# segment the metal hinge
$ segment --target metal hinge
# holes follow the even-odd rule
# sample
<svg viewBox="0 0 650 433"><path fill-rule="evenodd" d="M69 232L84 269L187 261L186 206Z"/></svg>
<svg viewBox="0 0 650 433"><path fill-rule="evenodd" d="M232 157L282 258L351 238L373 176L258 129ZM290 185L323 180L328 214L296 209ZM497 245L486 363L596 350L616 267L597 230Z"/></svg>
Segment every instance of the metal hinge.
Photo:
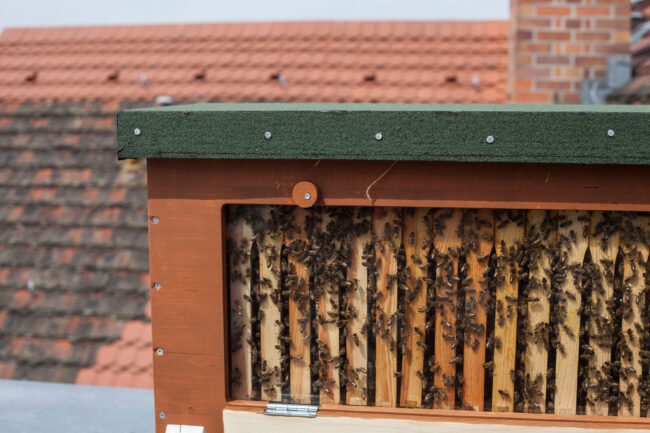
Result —
<svg viewBox="0 0 650 433"><path fill-rule="evenodd" d="M316 416L319 406L317 405L300 405L296 404L274 403L268 403L264 415L301 417L308 417L312 418Z"/></svg>

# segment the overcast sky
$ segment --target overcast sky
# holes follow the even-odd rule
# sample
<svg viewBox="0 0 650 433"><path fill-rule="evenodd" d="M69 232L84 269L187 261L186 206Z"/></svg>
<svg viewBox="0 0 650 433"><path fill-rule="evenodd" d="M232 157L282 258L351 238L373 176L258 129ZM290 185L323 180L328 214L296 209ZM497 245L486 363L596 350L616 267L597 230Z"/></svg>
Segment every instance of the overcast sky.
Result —
<svg viewBox="0 0 650 433"><path fill-rule="evenodd" d="M0 0L0 29L4 27L131 24L162 23L304 20L381 20L504 19L508 17L508 0L226 0L156 0Z"/></svg>

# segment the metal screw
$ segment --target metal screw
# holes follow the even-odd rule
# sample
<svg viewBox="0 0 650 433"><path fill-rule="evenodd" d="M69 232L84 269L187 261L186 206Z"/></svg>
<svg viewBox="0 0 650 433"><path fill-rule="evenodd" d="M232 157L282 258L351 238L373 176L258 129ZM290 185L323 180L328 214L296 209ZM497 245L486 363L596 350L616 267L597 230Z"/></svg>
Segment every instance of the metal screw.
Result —
<svg viewBox="0 0 650 433"><path fill-rule="evenodd" d="M160 290L162 286L161 285L161 284L157 282L156 281L153 285L156 290Z"/></svg>
<svg viewBox="0 0 650 433"><path fill-rule="evenodd" d="M380 132L377 132L375 136L376 140L382 140L383 136L384 135Z"/></svg>
<svg viewBox="0 0 650 433"><path fill-rule="evenodd" d="M311 194L308 192L307 191L304 195L304 197L306 200L310 200L311 198Z"/></svg>
<svg viewBox="0 0 650 433"><path fill-rule="evenodd" d="M134 131L134 135L139 136L141 134L141 130L139 128L135 128Z"/></svg>
<svg viewBox="0 0 650 433"><path fill-rule="evenodd" d="M490 135L491 136L488 136L486 140L488 144L492 144L494 141L494 137Z"/></svg>
<svg viewBox="0 0 650 433"><path fill-rule="evenodd" d="M610 129L609 129L607 133L609 137L613 137L615 133L614 130Z"/></svg>
<svg viewBox="0 0 650 433"><path fill-rule="evenodd" d="M272 137L272 133L268 131L264 133L264 137L267 139L271 139Z"/></svg>
<svg viewBox="0 0 650 433"><path fill-rule="evenodd" d="M156 354L160 356L162 356L164 352L162 348L157 348L156 350Z"/></svg>
<svg viewBox="0 0 650 433"><path fill-rule="evenodd" d="M151 221L155 224L157 224L159 222L159 218L157 216L153 216L151 219Z"/></svg>
<svg viewBox="0 0 650 433"><path fill-rule="evenodd" d="M159 416L161 419L165 419L166 417L166 416L165 412L160 412Z"/></svg>

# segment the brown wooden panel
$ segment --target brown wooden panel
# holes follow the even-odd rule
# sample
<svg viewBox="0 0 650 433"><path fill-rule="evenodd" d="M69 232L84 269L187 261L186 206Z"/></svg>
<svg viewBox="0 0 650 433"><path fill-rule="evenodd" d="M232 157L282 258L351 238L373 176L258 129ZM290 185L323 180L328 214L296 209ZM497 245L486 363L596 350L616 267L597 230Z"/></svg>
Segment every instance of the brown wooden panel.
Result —
<svg viewBox="0 0 650 433"><path fill-rule="evenodd" d="M496 211L496 220L495 239L497 258L497 273L499 280L496 290L495 339L500 344L495 344L494 355L494 368L492 402L492 411L513 411L514 385L511 375L515 368L515 361L517 326L518 275L517 251L525 236L525 213L521 211Z"/></svg>
<svg viewBox="0 0 650 433"><path fill-rule="evenodd" d="M376 290L381 294L376 301L377 310L376 319L376 365L375 405L382 407L397 407L397 320L396 316L398 304L397 257L401 242L401 224L399 210L395 208L375 208L373 216L373 232L377 238L375 245L376 267L378 273Z"/></svg>
<svg viewBox="0 0 650 433"><path fill-rule="evenodd" d="M455 348L460 337L456 333L458 285L458 263L462 241L460 229L462 218L462 211L458 209L441 209L435 211L432 220L434 258L436 265L436 279L435 283L437 300L435 334L435 360L439 367L434 376L434 385L443 391L439 398L434 400L434 407L445 409L453 408L455 403L455 384L457 357Z"/></svg>
<svg viewBox="0 0 650 433"><path fill-rule="evenodd" d="M400 406L405 407L422 407L422 380L424 368L424 360L425 340L424 335L426 318L427 284L425 280L428 275L428 251L431 245L431 234L430 221L427 208L418 208L405 211L403 218L403 240L406 258L406 269L407 273L406 284L409 290L404 296L406 320L405 329L406 336L405 351L402 355Z"/></svg>
<svg viewBox="0 0 650 433"><path fill-rule="evenodd" d="M488 296L488 278L486 272L488 268L489 256L493 246L494 232L494 215L492 211L487 209L464 211L463 220L464 243L467 248L466 261L468 270L467 274L472 280L470 285L475 291L466 288L465 302L466 324L470 338L469 344L465 344L464 355L464 399L466 404L476 410L482 411L484 408L485 370L483 366L485 362L485 352ZM471 319L469 314L475 314L475 318Z"/></svg>
<svg viewBox="0 0 650 433"><path fill-rule="evenodd" d="M558 337L561 349L556 351L555 381L556 387L554 409L555 413L562 414L575 414L577 401L578 377L580 322L580 315L582 299L582 280L574 278L573 270L580 271L588 247L589 231L589 216L587 211L559 211L560 216L558 233L559 239L559 252L561 256L562 265L567 267L567 274L565 280L559 284L559 289L564 292L562 299L566 306L566 317L561 317L562 321L558 329Z"/></svg>

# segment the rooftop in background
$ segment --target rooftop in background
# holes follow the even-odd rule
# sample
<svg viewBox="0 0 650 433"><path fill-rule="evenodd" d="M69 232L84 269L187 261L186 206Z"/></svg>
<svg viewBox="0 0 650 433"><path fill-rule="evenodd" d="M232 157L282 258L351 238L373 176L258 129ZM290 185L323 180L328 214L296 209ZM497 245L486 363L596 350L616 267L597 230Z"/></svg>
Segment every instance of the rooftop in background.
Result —
<svg viewBox="0 0 650 433"><path fill-rule="evenodd" d="M0 423L3 432L12 432L33 433L45 431L49 433L154 433L154 406L153 391L89 386L74 386L66 384L0 380Z"/></svg>
<svg viewBox="0 0 650 433"><path fill-rule="evenodd" d="M153 100L160 95L170 96L177 100L252 101L388 102L441 103L507 103L508 21L434 21L429 22L294 22L180 25L6 29L0 36L0 100Z"/></svg>

